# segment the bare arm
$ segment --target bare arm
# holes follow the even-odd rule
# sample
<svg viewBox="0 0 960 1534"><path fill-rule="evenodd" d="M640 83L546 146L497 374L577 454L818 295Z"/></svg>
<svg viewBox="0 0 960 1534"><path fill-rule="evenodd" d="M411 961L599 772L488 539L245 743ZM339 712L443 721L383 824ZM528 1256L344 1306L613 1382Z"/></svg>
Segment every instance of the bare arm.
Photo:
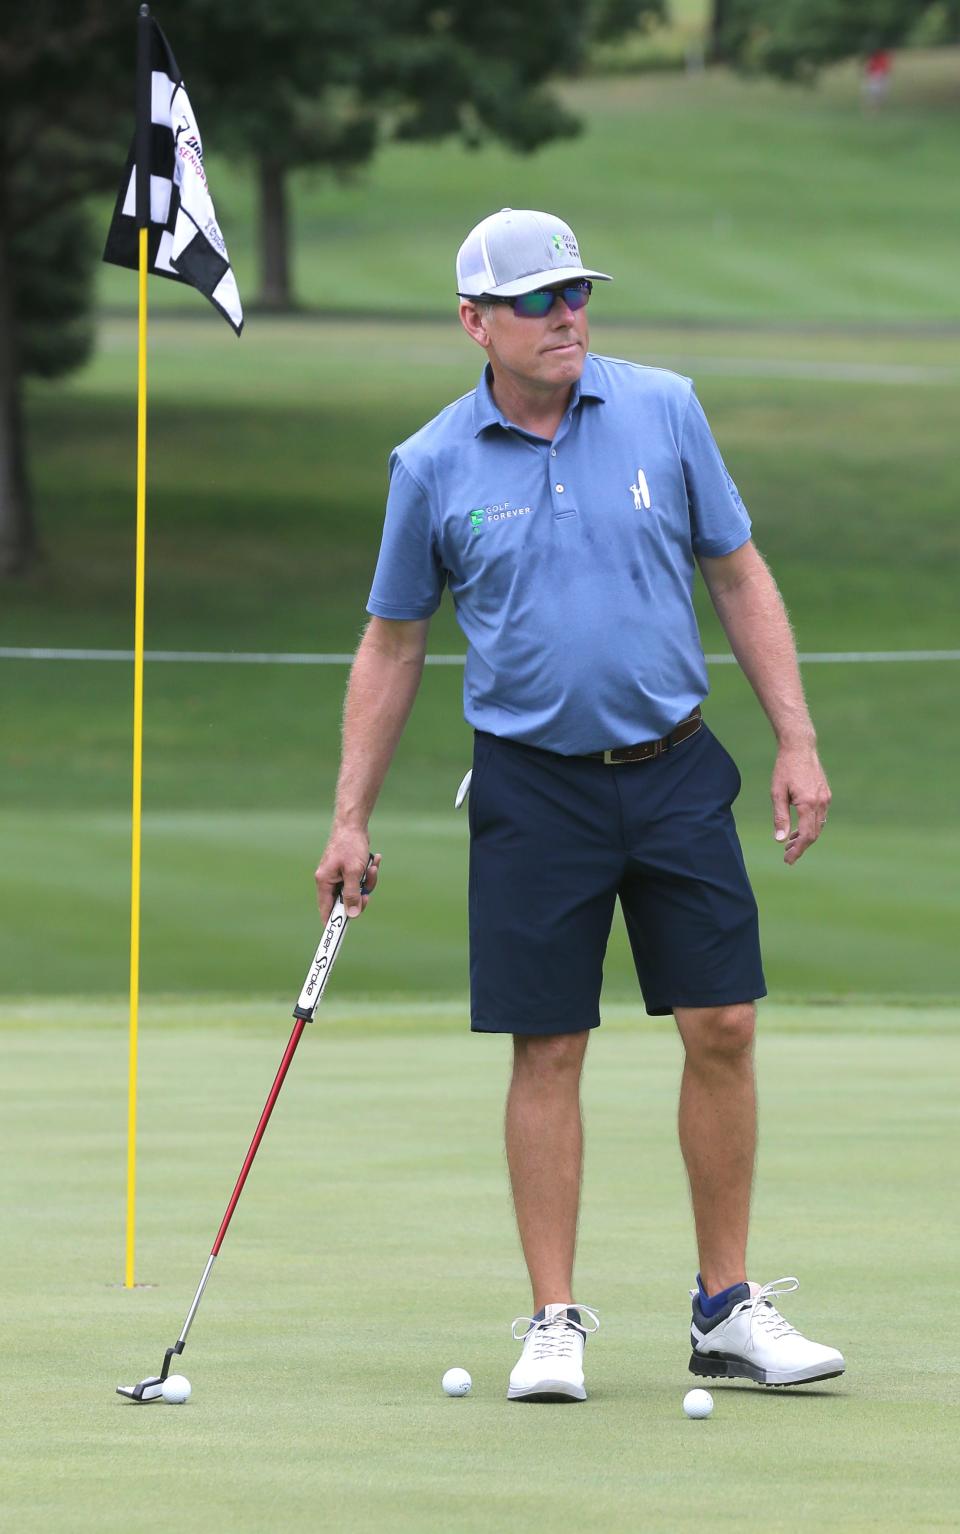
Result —
<svg viewBox="0 0 960 1534"><path fill-rule="evenodd" d="M751 541L730 555L699 560L703 577L734 654L769 719L779 747L771 785L776 840L786 842L784 862L794 864L823 828L832 795L817 754L815 732L805 701L792 631L778 588L766 564ZM798 825L791 830L791 805L796 807Z"/></svg>
<svg viewBox="0 0 960 1534"><path fill-rule="evenodd" d="M352 665L344 709L341 762L330 838L315 874L321 918L326 921L338 886L342 882L348 915L358 915L367 903L359 888L369 857L368 822L419 688L425 657L429 620L393 621L372 617L363 636ZM365 878L369 891L375 887L380 855Z"/></svg>

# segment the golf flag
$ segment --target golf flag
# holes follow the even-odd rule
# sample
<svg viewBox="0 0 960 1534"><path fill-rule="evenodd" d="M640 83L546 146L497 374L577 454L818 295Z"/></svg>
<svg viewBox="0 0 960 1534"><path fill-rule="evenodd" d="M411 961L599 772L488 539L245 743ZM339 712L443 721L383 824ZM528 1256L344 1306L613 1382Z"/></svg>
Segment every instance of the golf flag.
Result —
<svg viewBox="0 0 960 1534"><path fill-rule="evenodd" d="M125 1287L135 1287L136 1174L142 812L143 698L146 537L147 350L147 279L150 272L192 285L209 298L239 336L243 323L239 294L207 187L199 132L172 51L145 3L138 10L136 64L136 110L134 139L104 250L104 260L138 271L137 417L132 786L127 1183Z"/></svg>
<svg viewBox="0 0 960 1534"><path fill-rule="evenodd" d="M183 80L166 37L154 18L141 15L141 24L149 28L149 94L137 103L137 127L105 246L103 261L136 270L139 265L137 203L138 142L142 143L149 183L148 272L193 285L211 301L239 336L244 320L239 293L207 185L201 138Z"/></svg>

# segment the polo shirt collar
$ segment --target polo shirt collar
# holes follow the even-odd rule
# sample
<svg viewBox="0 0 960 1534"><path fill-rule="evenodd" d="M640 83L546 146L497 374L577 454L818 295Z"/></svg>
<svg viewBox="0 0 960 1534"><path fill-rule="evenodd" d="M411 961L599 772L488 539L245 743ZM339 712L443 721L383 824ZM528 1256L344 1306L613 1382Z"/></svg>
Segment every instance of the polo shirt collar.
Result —
<svg viewBox="0 0 960 1534"><path fill-rule="evenodd" d="M478 435L485 429L496 424L509 429L509 424L495 402L492 391L492 373L488 362L484 368L474 396L473 418L474 434ZM605 395L599 381L599 372L592 354L588 352L581 377L574 385L569 408L571 412L586 398L604 401Z"/></svg>

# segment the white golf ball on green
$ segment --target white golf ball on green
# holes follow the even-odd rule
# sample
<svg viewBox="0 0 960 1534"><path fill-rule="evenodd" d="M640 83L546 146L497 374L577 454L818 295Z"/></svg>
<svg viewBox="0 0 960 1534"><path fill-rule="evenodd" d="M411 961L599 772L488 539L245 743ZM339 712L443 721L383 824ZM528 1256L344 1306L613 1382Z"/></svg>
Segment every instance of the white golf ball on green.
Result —
<svg viewBox="0 0 960 1534"><path fill-rule="evenodd" d="M683 1399L683 1410L687 1417L693 1419L699 1419L708 1418L712 1413L714 1405L713 1399L709 1392L700 1388L696 1388L687 1392Z"/></svg>
<svg viewBox="0 0 960 1534"><path fill-rule="evenodd" d="M450 1368L444 1374L441 1382L444 1392L449 1396L463 1396L469 1393L472 1387L472 1380L470 1374L462 1368Z"/></svg>
<svg viewBox="0 0 960 1534"><path fill-rule="evenodd" d="M183 1404L189 1399L191 1392L191 1386L189 1380L184 1375L171 1375L162 1383L162 1396L164 1401L169 1404Z"/></svg>

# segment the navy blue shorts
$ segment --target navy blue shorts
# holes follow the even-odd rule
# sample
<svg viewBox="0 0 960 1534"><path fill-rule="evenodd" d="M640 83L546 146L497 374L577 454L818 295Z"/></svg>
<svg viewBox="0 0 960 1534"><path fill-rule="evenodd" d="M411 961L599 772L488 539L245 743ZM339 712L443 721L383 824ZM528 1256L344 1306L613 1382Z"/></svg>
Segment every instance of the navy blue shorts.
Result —
<svg viewBox="0 0 960 1534"><path fill-rule="evenodd" d="M744 864L731 806L740 789L739 769L704 724L694 735L653 760L609 766L591 759L566 757L477 731L469 803L471 840L469 886L471 1013L474 1031L542 1035L578 1032L598 1025L603 962L617 897L621 904L647 1013L664 1016L677 1007L705 1007L748 1002L766 994L760 954L757 909Z"/></svg>

